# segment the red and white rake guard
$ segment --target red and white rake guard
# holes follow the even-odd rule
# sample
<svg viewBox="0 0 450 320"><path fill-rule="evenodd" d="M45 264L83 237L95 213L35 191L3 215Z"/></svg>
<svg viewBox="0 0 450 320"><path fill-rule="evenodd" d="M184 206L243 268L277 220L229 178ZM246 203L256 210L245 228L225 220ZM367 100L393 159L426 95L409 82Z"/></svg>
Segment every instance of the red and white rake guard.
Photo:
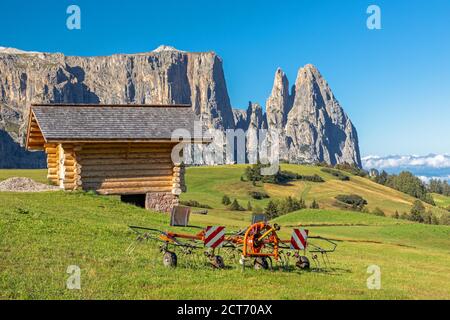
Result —
<svg viewBox="0 0 450 320"><path fill-rule="evenodd" d="M204 243L205 247L213 248L213 249L222 247L223 244L225 239L225 227L223 226L208 226L205 230L204 239Z"/></svg>
<svg viewBox="0 0 450 320"><path fill-rule="evenodd" d="M301 229L303 228L299 229L293 229L293 233L292 234L290 244L291 242L291 248L297 250L305 250L307 246L307 242L308 236L309 231L306 229Z"/></svg>

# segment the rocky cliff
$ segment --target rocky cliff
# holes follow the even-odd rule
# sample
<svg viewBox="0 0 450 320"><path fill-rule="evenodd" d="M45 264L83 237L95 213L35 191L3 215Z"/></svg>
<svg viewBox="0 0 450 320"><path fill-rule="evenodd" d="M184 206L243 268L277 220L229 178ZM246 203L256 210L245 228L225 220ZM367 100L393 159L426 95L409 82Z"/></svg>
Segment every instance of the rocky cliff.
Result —
<svg viewBox="0 0 450 320"><path fill-rule="evenodd" d="M286 77L281 70L277 70L273 90L266 104L267 116L258 104L251 103L246 111L232 109L226 86L221 58L212 52L192 53L177 50L171 47L162 46L152 52L137 54L119 54L101 57L80 57L34 52L28 52L0 47L0 167L39 167L45 164L43 154L25 152L22 147L24 138L29 103L36 102L159 104L186 103L191 105L207 127L221 130L239 128L246 130L270 127L282 129L282 157L294 161L326 161L330 163L348 162L360 164L358 144L356 131L318 71L312 65L300 69L294 90L289 94L289 85ZM247 133L247 147L254 146L254 135Z"/></svg>
<svg viewBox="0 0 450 320"><path fill-rule="evenodd" d="M280 130L280 159L292 162L317 162L322 161L332 164L347 162L361 166L361 162L356 129L334 96L328 84L316 68L311 64L299 69L296 81L290 93L288 80L280 68L276 72L272 92L266 104L268 127Z"/></svg>

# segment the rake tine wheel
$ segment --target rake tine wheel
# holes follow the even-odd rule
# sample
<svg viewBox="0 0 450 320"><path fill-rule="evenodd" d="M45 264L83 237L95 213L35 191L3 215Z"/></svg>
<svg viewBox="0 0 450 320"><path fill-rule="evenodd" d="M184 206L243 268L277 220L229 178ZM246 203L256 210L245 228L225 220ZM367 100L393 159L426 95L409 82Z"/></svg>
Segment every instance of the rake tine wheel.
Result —
<svg viewBox="0 0 450 320"><path fill-rule="evenodd" d="M332 262L330 260L327 252L325 252L325 256L331 268Z"/></svg>
<svg viewBox="0 0 450 320"><path fill-rule="evenodd" d="M318 259L317 255L315 254L312 255L312 260L313 260L316 267L316 269L320 269L320 261Z"/></svg>
<svg viewBox="0 0 450 320"><path fill-rule="evenodd" d="M324 257L324 252L321 252L321 256L324 264L326 269L327 268L328 268L327 262Z"/></svg>

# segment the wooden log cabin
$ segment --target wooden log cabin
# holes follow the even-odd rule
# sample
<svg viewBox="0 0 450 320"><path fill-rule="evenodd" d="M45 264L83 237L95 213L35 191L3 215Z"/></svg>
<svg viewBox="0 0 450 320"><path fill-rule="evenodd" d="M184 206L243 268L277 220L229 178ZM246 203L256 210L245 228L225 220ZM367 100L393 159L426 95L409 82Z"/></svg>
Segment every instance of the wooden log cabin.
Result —
<svg viewBox="0 0 450 320"><path fill-rule="evenodd" d="M124 201L131 202L160 211L168 211L178 203L179 194L186 189L184 181L184 167L181 162L174 163L170 154L179 141L172 139L172 131L182 128L191 134L190 143L204 143L201 137L194 137L194 127L195 115L189 105L91 105L33 104L30 109L26 144L27 150L43 150L47 153L48 179L65 190L93 190L102 195L120 195Z"/></svg>

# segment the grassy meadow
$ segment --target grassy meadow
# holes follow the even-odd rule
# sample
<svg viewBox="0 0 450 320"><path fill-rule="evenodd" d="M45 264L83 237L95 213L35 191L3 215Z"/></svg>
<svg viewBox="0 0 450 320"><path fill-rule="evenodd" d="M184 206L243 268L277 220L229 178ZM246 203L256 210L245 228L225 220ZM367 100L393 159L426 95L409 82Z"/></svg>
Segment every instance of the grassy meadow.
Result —
<svg viewBox="0 0 450 320"><path fill-rule="evenodd" d="M334 204L334 196L341 193L356 193L367 199L369 209L378 207L387 213L409 211L414 199L397 191L376 184L366 179L352 176L350 181L340 181L312 166L283 165L283 169L305 174L318 174L324 178L324 183L303 182L297 181L287 185L253 184L239 180L246 166L189 167L186 176L188 192L182 195L183 200L194 200L212 206L207 215L191 214L191 228L182 228L183 231L195 233L207 225L225 225L229 231L241 229L249 224L251 213L230 211L220 202L224 194L237 199L245 207L248 201L254 206L264 207L269 199L255 200L248 195L249 191L265 190L273 199L289 196L302 197L309 203L315 198L322 209L305 209L276 218L274 222L281 224L280 236L289 238L292 227L301 225L307 227L311 235L332 238L338 245L336 252L330 255L328 267L310 271L256 271L249 268L244 270L225 255L226 270L213 270L200 254L187 257L178 253L179 265L176 270L164 268L157 244L142 243L129 255L127 249L137 236L127 226L132 225L148 226L168 230L168 216L122 203L117 197L107 197L81 192L64 192L24 193L0 192L0 298L5 299L450 299L450 227L426 225L363 213L339 210ZM38 181L45 181L45 170L0 170L0 180L13 176L28 176ZM69 275L65 272L70 264L81 267L81 290L68 290L65 285ZM369 290L366 285L369 265L378 265L381 269L381 290Z"/></svg>
<svg viewBox="0 0 450 320"><path fill-rule="evenodd" d="M450 206L450 197L435 193L432 194L433 198L434 202L435 200L436 205L442 208L449 208Z"/></svg>

